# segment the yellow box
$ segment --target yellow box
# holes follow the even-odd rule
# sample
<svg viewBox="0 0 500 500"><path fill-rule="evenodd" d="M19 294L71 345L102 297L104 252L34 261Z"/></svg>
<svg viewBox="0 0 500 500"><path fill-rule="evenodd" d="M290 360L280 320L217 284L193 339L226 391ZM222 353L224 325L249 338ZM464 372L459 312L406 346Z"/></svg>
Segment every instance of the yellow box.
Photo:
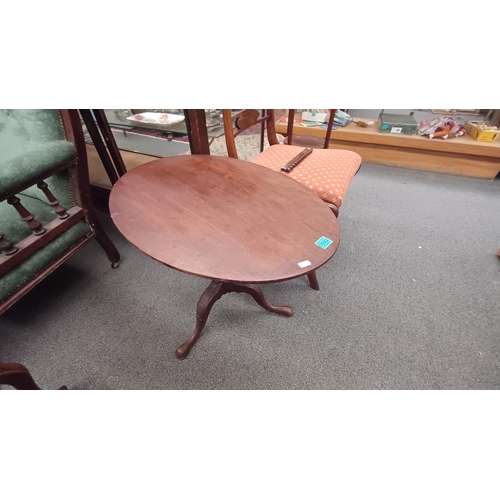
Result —
<svg viewBox="0 0 500 500"><path fill-rule="evenodd" d="M465 125L468 134L475 140L479 142L487 142L491 143L496 141L500 136L500 130L483 130L474 125L476 122L467 121Z"/></svg>

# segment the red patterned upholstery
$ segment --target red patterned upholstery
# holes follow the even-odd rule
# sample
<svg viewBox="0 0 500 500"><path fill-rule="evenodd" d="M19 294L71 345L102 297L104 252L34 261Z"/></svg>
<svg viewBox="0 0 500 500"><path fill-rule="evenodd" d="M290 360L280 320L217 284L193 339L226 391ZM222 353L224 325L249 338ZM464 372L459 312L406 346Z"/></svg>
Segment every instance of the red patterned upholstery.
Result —
<svg viewBox="0 0 500 500"><path fill-rule="evenodd" d="M362 158L355 152L345 150L329 149L314 149L312 153L303 160L289 173L282 173L293 178L309 188L314 192L324 201L340 208L351 181L361 165ZM272 145L250 161L277 171L305 148L291 145Z"/></svg>

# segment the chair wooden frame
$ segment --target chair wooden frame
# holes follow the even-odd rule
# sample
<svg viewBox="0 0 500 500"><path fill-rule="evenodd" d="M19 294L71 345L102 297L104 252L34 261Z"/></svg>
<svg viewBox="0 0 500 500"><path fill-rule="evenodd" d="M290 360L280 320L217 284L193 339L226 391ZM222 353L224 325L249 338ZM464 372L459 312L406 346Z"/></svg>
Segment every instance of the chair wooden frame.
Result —
<svg viewBox="0 0 500 500"><path fill-rule="evenodd" d="M222 112L223 116L226 144L229 157L238 159L238 155L235 140L238 135L246 129L256 124L265 122L266 126L270 146L279 144L276 133L275 120L275 110L265 110L264 116L260 116L259 110L251 109L245 109L234 115L231 115L231 110L223 109ZM287 145L293 145L293 130L295 110L291 109L288 112L287 137L286 135ZM331 109L323 147L323 149L329 149L329 145L333 126L336 109ZM331 203L325 202L337 218L339 214L339 208Z"/></svg>
<svg viewBox="0 0 500 500"><path fill-rule="evenodd" d="M260 116L260 114L257 110L245 109L234 115L231 114L231 110L222 109L226 142L229 156L233 158L238 158L235 142L234 138L249 127L259 123L265 122L267 131L269 144L274 145L279 144L276 133L275 122L275 110L265 110L264 116ZM295 110L291 108L288 112L287 137L287 145L292 145L293 139L293 129ZM323 147L324 149L328 149L335 115L337 109L331 109ZM235 128L231 125L234 121Z"/></svg>

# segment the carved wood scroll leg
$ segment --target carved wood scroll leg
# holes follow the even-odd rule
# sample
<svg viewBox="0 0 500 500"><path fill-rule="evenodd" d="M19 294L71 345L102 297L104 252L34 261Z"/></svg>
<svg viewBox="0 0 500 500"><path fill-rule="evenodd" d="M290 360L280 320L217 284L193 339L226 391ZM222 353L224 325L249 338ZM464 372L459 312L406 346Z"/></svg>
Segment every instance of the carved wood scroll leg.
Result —
<svg viewBox="0 0 500 500"><path fill-rule="evenodd" d="M317 278L316 271L313 271L307 274L310 286L315 290L319 290L319 286Z"/></svg>
<svg viewBox="0 0 500 500"><path fill-rule="evenodd" d="M259 285L251 284L244 284L228 283L227 286L229 289L228 291L240 292L247 293L253 297L254 299L260 306L269 311L281 315L289 317L293 315L293 309L288 306L274 306L268 302L263 293L262 289Z"/></svg>
<svg viewBox="0 0 500 500"><path fill-rule="evenodd" d="M211 283L203 293L198 301L196 317L196 324L194 332L188 340L180 346L179 346L175 352L176 357L183 360L188 354L200 336L203 328L208 318L211 309L215 302L223 295L228 292L226 283L222 283L213 281Z"/></svg>
<svg viewBox="0 0 500 500"><path fill-rule="evenodd" d="M9 385L19 390L42 390L35 382L27 368L23 365L18 363L5 363L0 365L0 390L2 385ZM59 389L67 389L67 386L63 386Z"/></svg>
<svg viewBox="0 0 500 500"><path fill-rule="evenodd" d="M257 303L266 310L288 317L293 315L293 308L286 306L274 306L268 302L263 293L262 289L259 285L230 283L224 283L212 281L200 298L197 306L196 323L195 329L192 335L187 341L177 348L175 354L177 358L183 359L187 356L194 345L199 338L208 318L209 314L214 303L218 300L225 294L231 292L239 292L246 293L252 296Z"/></svg>

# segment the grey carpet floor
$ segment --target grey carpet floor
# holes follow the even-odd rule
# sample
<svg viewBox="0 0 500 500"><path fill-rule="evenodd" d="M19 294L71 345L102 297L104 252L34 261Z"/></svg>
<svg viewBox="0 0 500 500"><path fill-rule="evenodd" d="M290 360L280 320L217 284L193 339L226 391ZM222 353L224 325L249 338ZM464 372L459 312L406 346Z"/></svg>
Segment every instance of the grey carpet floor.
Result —
<svg viewBox="0 0 500 500"><path fill-rule="evenodd" d="M292 318L278 317L258 307L248 295L226 294L213 308L204 333L186 360L178 361L173 351L192 333L196 301L209 282L168 269L140 253L122 238L107 215L102 215L103 224L124 257L120 269L112 270L99 246L93 241L0 318L0 360L26 363L41 386L52 389L64 383L71 389L500 389L500 262L495 254L500 245L500 183L365 164L351 186L340 215L341 242L337 255L318 272L321 290L316 292L309 288L305 278L263 287L269 300L276 305L292 305L296 311Z"/></svg>

